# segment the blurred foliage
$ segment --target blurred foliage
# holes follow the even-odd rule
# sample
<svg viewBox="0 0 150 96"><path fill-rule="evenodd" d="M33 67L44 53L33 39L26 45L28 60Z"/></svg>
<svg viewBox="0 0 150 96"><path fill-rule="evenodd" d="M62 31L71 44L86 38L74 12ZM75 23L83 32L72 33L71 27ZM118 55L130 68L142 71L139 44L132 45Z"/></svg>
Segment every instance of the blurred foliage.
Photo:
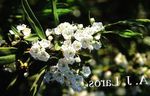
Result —
<svg viewBox="0 0 150 96"><path fill-rule="evenodd" d="M104 22L106 33L102 33L102 39L103 47L98 51L92 52L93 56L88 56L85 55L81 58L88 59L87 64L91 66L93 73L87 81L94 78L105 78L105 74L109 71L112 72L112 78L117 75L122 78L127 75L133 76L133 81L139 80L139 76L143 75L149 76L150 60L150 10L150 0L58 0L56 14L58 12L59 22L66 22L82 23L85 25L90 25L89 17L95 17L96 21L100 21ZM55 20L53 14L52 5L50 0L28 0L31 8L26 9L21 5L21 1L25 0L0 0L0 40L4 39L5 41L0 48L0 92L0 96L33 96L37 90L37 96L60 96L63 94L67 94L72 95L73 93L66 88L61 88L59 84L55 82L51 84L44 85L41 80L41 76L43 76L43 72L42 68L45 68L46 63L39 61L30 62L29 58L29 54L25 54L27 53L29 47L27 43L30 41L36 40L40 38L45 38L44 31L46 27L51 28L55 26ZM121 96L116 92L123 92L117 90L125 90L127 96L149 96L149 92L150 90L149 86L143 86L139 86L141 91L134 92L136 88L138 90L137 86L128 86L121 88L113 88L109 87L103 88L88 88L87 91L91 94L96 94L97 91L98 96L104 92L106 96ZM12 37L10 38L8 34L11 25L16 26L13 24L19 24L21 23L31 24L36 34L33 33L31 37L25 38L26 42L21 40L19 41L11 42ZM126 69L122 66L115 64L114 59L119 52L125 55L129 63ZM133 59L136 53L140 53L146 55L147 61L146 65L141 65L137 64ZM74 93L74 96L84 96L80 93ZM143 68L146 68L146 72L140 73ZM42 86L36 86L38 82ZM55 62L55 58L53 61L48 61L52 63ZM22 61L16 61L16 60L20 59ZM23 13L27 10L28 12ZM28 6L27 4L23 6ZM14 62L15 60L16 64Z"/></svg>

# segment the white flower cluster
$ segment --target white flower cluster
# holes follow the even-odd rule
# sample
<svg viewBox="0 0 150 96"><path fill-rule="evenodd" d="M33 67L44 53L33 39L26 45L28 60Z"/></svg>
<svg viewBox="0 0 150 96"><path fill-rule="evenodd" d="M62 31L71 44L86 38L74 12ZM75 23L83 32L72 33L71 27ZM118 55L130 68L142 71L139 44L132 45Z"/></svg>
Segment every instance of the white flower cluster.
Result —
<svg viewBox="0 0 150 96"><path fill-rule="evenodd" d="M84 79L83 76L82 76L78 74L74 71L71 69L70 68L68 65L68 63L66 59L67 58L63 58L59 59L59 60L56 66L52 66L50 72L47 72L44 77L44 79L46 82L55 81L59 82L60 84L64 84L64 83L68 86L72 88L76 91L81 91L83 88L84 83ZM91 73L90 69L88 68L90 67L83 67L83 74L86 74L84 75L89 76ZM85 72L87 73L84 73Z"/></svg>
<svg viewBox="0 0 150 96"><path fill-rule="evenodd" d="M94 49L98 49L101 47L100 36L101 36L99 32L104 30L104 28L101 22L95 22L90 26L84 28L82 24L71 24L67 22L63 22L65 23L62 23L55 28L53 29L47 29L46 31L46 35L48 40L36 41L38 42L34 43L30 50L30 54L31 54L33 58L43 61L47 61L50 57L49 53L46 52L45 49L48 48L50 49L52 46L51 41L56 39L54 37L63 38L63 41L59 41L57 42L61 42L60 49L59 51L62 51L63 55L63 56L61 59L60 57L56 66L52 66L50 67L50 71L45 74L44 80L47 82L54 81L54 80L62 84L66 84L66 85L71 87L75 90L77 91L81 91L83 88L84 82L84 78L82 77L88 77L91 73L91 71L89 67L83 66L81 72L79 69L78 71L73 69L69 67L69 65L73 65L75 63L80 63L81 61L81 60L77 53L82 49L89 49L90 51Z"/></svg>
<svg viewBox="0 0 150 96"><path fill-rule="evenodd" d="M34 43L33 44L30 50L30 54L31 54L33 58L38 60L45 61L45 62L48 61L49 57L50 59L50 55L46 52L46 48L51 48L52 46L51 42L47 40L43 39L42 41L38 41Z"/></svg>

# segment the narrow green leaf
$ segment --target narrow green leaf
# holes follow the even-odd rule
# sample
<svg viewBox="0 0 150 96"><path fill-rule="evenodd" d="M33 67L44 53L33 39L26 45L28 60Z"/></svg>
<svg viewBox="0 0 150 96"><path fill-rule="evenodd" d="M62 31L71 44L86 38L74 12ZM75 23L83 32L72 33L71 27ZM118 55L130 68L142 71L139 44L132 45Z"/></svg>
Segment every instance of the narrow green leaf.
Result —
<svg viewBox="0 0 150 96"><path fill-rule="evenodd" d="M56 7L57 0L50 0L52 4L52 11L54 18L55 25L56 27L59 23L59 19L57 11L57 5Z"/></svg>
<svg viewBox="0 0 150 96"><path fill-rule="evenodd" d="M57 8L57 13L59 16L70 13L71 12L73 11L71 9L63 8L59 8L58 10ZM52 9L45 9L45 11L44 9L42 13L45 15L53 14L52 13Z"/></svg>
<svg viewBox="0 0 150 96"><path fill-rule="evenodd" d="M27 17L27 19L33 28L34 30L41 39L46 39L46 37L44 33L44 31L38 20L34 14L32 10L29 5L27 0L21 0L22 2L22 6L25 13Z"/></svg>
<svg viewBox="0 0 150 96"><path fill-rule="evenodd" d="M0 56L0 65L9 64L15 62L16 58L16 55L14 54L10 54L12 55Z"/></svg>
<svg viewBox="0 0 150 96"><path fill-rule="evenodd" d="M10 83L7 87L7 89L8 89L13 86L16 82L18 78L18 76L16 76Z"/></svg>
<svg viewBox="0 0 150 96"><path fill-rule="evenodd" d="M21 36L21 32L20 34L17 29L13 26L11 26L11 30L13 31L15 35Z"/></svg>
<svg viewBox="0 0 150 96"><path fill-rule="evenodd" d="M34 82L31 87L30 92L30 96L35 96L40 87L43 80L44 72L45 74L45 68L44 70L45 66L40 72L39 75L38 73Z"/></svg>
<svg viewBox="0 0 150 96"><path fill-rule="evenodd" d="M35 34L31 34L30 36L26 37L24 37L25 40L30 41L36 41L40 38Z"/></svg>
<svg viewBox="0 0 150 96"><path fill-rule="evenodd" d="M150 19L136 19L136 21L143 23L150 23Z"/></svg>
<svg viewBox="0 0 150 96"><path fill-rule="evenodd" d="M137 37L142 37L142 34L131 30L124 30L124 31L117 33L122 37L126 38Z"/></svg>
<svg viewBox="0 0 150 96"><path fill-rule="evenodd" d="M101 34L116 34L122 37L127 38L138 37L142 37L143 36L142 33L137 32L127 29L126 30L120 31L106 31Z"/></svg>
<svg viewBox="0 0 150 96"><path fill-rule="evenodd" d="M17 48L13 47L0 47L0 56L4 55L13 54L17 51Z"/></svg>

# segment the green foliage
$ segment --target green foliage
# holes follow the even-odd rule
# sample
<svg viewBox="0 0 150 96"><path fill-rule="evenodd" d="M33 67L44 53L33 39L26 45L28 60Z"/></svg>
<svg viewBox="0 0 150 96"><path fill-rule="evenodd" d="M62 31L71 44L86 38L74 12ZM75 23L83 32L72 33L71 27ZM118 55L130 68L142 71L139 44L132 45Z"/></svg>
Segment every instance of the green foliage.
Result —
<svg viewBox="0 0 150 96"><path fill-rule="evenodd" d="M8 64L12 63L16 61L16 55L15 54L11 54L11 55L0 56L0 65Z"/></svg>
<svg viewBox="0 0 150 96"><path fill-rule="evenodd" d="M57 11L57 5L56 7L57 0L50 0L52 4L52 11L54 18L55 25L56 27L59 23L59 19Z"/></svg>
<svg viewBox="0 0 150 96"><path fill-rule="evenodd" d="M34 30L41 39L45 39L46 38L44 32L44 31L38 20L31 9L27 1L28 0L21 0L23 9L27 17L27 19L33 28Z"/></svg>
<svg viewBox="0 0 150 96"><path fill-rule="evenodd" d="M30 92L30 96L34 96L38 93L37 92L39 89L43 80L44 75L45 71L44 67L36 76L35 80L31 87Z"/></svg>
<svg viewBox="0 0 150 96"><path fill-rule="evenodd" d="M25 40L30 41L36 41L40 38L35 34L30 34L30 36L24 37Z"/></svg>
<svg viewBox="0 0 150 96"><path fill-rule="evenodd" d="M6 55L13 54L17 52L17 48L13 47L0 47L0 56Z"/></svg>
<svg viewBox="0 0 150 96"><path fill-rule="evenodd" d="M70 13L71 11L72 13L72 10L67 8L58 8L57 11L57 13L59 16ZM52 9L45 9L41 12L45 15L53 14L52 13Z"/></svg>

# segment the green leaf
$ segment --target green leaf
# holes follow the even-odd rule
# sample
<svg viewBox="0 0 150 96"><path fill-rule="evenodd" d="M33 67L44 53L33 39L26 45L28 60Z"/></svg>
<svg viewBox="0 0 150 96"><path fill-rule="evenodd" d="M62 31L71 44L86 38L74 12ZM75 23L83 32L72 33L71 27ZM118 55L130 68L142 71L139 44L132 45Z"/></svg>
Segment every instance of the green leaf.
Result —
<svg viewBox="0 0 150 96"><path fill-rule="evenodd" d="M57 11L57 5L56 7L57 0L50 0L52 4L52 11L54 18L55 25L56 27L59 23L59 19Z"/></svg>
<svg viewBox="0 0 150 96"><path fill-rule="evenodd" d="M55 50L59 51L61 48L58 43L57 41L54 47L55 49Z"/></svg>
<svg viewBox="0 0 150 96"><path fill-rule="evenodd" d="M17 51L17 48L13 47L0 47L0 56L4 55L13 54Z"/></svg>
<svg viewBox="0 0 150 96"><path fill-rule="evenodd" d="M24 37L25 40L30 41L36 41L40 38L35 34L31 34L30 36L26 37Z"/></svg>
<svg viewBox="0 0 150 96"><path fill-rule="evenodd" d="M12 55L0 56L0 65L9 64L15 62L16 58L16 55L14 54L10 54Z"/></svg>
<svg viewBox="0 0 150 96"><path fill-rule="evenodd" d="M131 30L126 29L128 30L125 30L121 32L117 33L122 37L126 38L137 37L142 37L142 34Z"/></svg>
<svg viewBox="0 0 150 96"><path fill-rule="evenodd" d="M70 13L71 12L73 11L71 9L63 8L59 8L58 10L57 8L57 13L59 16ZM52 9L45 9L45 11L44 9L42 13L45 15L53 14L52 13Z"/></svg>
<svg viewBox="0 0 150 96"><path fill-rule="evenodd" d="M36 94L40 87L43 80L44 75L45 71L45 69L44 68L46 67L43 68L42 69L40 72L41 73L38 73L34 82L32 86L31 87L30 92L30 96L36 96Z"/></svg>
<svg viewBox="0 0 150 96"><path fill-rule="evenodd" d="M13 31L15 35L21 36L21 32L20 34L17 29L13 26L11 26L11 30Z"/></svg>
<svg viewBox="0 0 150 96"><path fill-rule="evenodd" d="M7 87L7 89L8 89L13 86L16 82L18 78L18 76L16 76L10 83Z"/></svg>
<svg viewBox="0 0 150 96"><path fill-rule="evenodd" d="M34 14L32 10L29 5L27 0L21 0L22 2L22 6L25 13L27 17L27 19L31 25L34 30L41 39L46 39L46 37L44 33L44 31L38 20Z"/></svg>
<svg viewBox="0 0 150 96"><path fill-rule="evenodd" d="M136 19L137 22L146 23L150 23L150 19Z"/></svg>
<svg viewBox="0 0 150 96"><path fill-rule="evenodd" d="M116 34L122 37L127 38L139 37L143 37L142 33L137 32L127 29L126 30L120 31L106 31L101 34Z"/></svg>

